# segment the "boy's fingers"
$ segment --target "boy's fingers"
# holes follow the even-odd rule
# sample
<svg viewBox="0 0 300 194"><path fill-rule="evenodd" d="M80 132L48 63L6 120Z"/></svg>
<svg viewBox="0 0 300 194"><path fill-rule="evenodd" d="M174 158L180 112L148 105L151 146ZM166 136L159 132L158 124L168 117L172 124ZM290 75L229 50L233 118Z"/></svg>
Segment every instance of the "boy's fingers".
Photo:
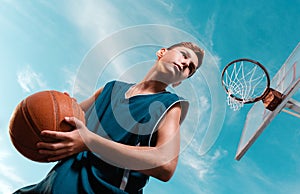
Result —
<svg viewBox="0 0 300 194"><path fill-rule="evenodd" d="M65 121L66 121L73 126L78 128L82 127L83 124L82 121L81 121L75 117L65 117Z"/></svg>
<svg viewBox="0 0 300 194"><path fill-rule="evenodd" d="M64 140L66 137L64 133L66 132L53 131L49 130L43 130L40 134L42 137L55 139L58 140Z"/></svg>
<svg viewBox="0 0 300 194"><path fill-rule="evenodd" d="M58 150L65 147L65 144L61 143L50 143L42 142L38 142L37 144L37 148L40 149L54 150Z"/></svg>

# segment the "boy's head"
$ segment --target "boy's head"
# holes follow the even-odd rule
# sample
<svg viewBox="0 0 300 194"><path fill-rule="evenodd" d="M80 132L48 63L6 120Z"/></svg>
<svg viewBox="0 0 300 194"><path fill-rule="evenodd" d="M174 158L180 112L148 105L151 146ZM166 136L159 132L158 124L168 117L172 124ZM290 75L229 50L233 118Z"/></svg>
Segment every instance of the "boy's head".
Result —
<svg viewBox="0 0 300 194"><path fill-rule="evenodd" d="M181 42L176 44L175 44L171 46L168 48L166 49L170 50L176 47L185 47L191 49L196 55L198 59L198 61L197 70L201 65L203 61L205 51L202 49L197 45L195 43L189 42ZM190 74L192 75L189 75L190 78L193 74Z"/></svg>

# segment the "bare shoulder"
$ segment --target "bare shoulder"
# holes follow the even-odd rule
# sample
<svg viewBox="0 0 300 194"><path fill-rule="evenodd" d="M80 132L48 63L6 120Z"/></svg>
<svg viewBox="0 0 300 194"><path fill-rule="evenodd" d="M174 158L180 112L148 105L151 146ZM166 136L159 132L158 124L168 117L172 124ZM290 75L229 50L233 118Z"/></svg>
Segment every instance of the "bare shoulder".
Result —
<svg viewBox="0 0 300 194"><path fill-rule="evenodd" d="M95 93L85 100L80 103L81 108L85 111L89 110L88 109L92 104L93 103L94 103L97 98L101 93L103 91L103 87L102 87L95 92Z"/></svg>
<svg viewBox="0 0 300 194"><path fill-rule="evenodd" d="M180 125L181 113L181 108L180 103L175 103L167 112L159 124L158 129L158 137L157 146L163 144L171 139L175 136L179 134Z"/></svg>

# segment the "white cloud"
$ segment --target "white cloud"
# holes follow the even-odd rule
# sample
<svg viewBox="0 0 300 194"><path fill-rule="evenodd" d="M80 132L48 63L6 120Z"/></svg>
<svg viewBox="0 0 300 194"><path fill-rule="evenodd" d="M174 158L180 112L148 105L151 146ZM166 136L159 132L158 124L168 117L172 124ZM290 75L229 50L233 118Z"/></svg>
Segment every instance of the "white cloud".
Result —
<svg viewBox="0 0 300 194"><path fill-rule="evenodd" d="M214 168L217 162L223 157L227 155L227 151L222 149L218 149L213 152L212 155L208 154L201 156L197 153L197 147L194 147L193 150L186 153L181 156L182 158L183 156L182 162L183 164L189 166L187 167L191 168L191 172L195 174L197 178L201 181L207 181L209 175L210 176L214 176L215 173Z"/></svg>
<svg viewBox="0 0 300 194"><path fill-rule="evenodd" d="M46 87L46 83L43 80L42 75L36 72L35 72L28 64L23 70L18 72L17 75L17 80L22 89L26 92L32 92L32 91L37 89Z"/></svg>
<svg viewBox="0 0 300 194"><path fill-rule="evenodd" d="M5 159L11 155L8 151L4 150L1 150L0 158L0 162L5 160ZM0 142L4 140L0 138Z"/></svg>
<svg viewBox="0 0 300 194"><path fill-rule="evenodd" d="M208 45L209 46L212 48L213 46L213 41L212 41L215 28L215 15L212 15L211 18L209 18L206 24L205 30L205 34Z"/></svg>
<svg viewBox="0 0 300 194"><path fill-rule="evenodd" d="M77 72L79 71L77 70L81 68L76 69L68 67L64 66L66 67L61 68L64 73L66 79L65 80L67 86L63 90L67 92L79 102L83 100L84 100L90 96L96 91L95 84L90 82L91 77L89 73L94 71L91 69L89 69L89 72L83 71L85 72Z"/></svg>
<svg viewBox="0 0 300 194"><path fill-rule="evenodd" d="M12 185L11 187L8 182L0 179L0 193L3 194L11 194L13 191Z"/></svg>
<svg viewBox="0 0 300 194"><path fill-rule="evenodd" d="M7 181L8 181L8 180L13 182L15 183L19 183L23 184L27 182L26 181L22 179L22 178L17 175L18 174L15 169L7 164L3 163L2 164L2 160L0 164L0 169L1 175L3 178L4 176Z"/></svg>
<svg viewBox="0 0 300 194"><path fill-rule="evenodd" d="M63 71L65 76L67 79L65 81L67 85L67 88L63 89L71 95L73 94L70 92L74 92L73 89L76 76L76 70L75 72L72 68L64 67L63 66L62 71Z"/></svg>
<svg viewBox="0 0 300 194"><path fill-rule="evenodd" d="M0 193L7 194L12 193L13 191L14 186L17 184L25 184L26 182L22 177L18 176L17 170L10 164L6 161L8 161L14 156L7 150L6 146L7 144L6 139L0 138L0 145L2 145L0 149L0 173L1 171L0 178ZM2 130L0 130L0 131L4 131Z"/></svg>
<svg viewBox="0 0 300 194"><path fill-rule="evenodd" d="M165 6L166 10L169 10L167 11L172 12L174 7L174 4L172 3L167 2L163 0L161 0L157 2L160 3L164 8Z"/></svg>
<svg viewBox="0 0 300 194"><path fill-rule="evenodd" d="M227 151L220 148L201 157L197 150L197 143L194 143L193 147L181 154L180 159L179 167L177 174L182 185L185 188L191 193L204 194L214 194L216 190L213 187L218 185L214 182L220 177L219 173L216 169L219 165L223 158L227 155Z"/></svg>
<svg viewBox="0 0 300 194"><path fill-rule="evenodd" d="M209 109L210 105L209 100L207 96L200 96L199 101L200 103L198 104L201 104L201 108L204 108L201 110L206 111Z"/></svg>
<svg viewBox="0 0 300 194"><path fill-rule="evenodd" d="M85 42L93 44L105 38L110 34L127 27L143 24L162 24L180 27L188 31L192 30L194 26L188 21L182 19L183 15L178 15L178 12L172 11L177 9L182 11L182 8L172 2L160 1L148 1L148 3L136 1L129 1L125 4L121 5L113 1L100 1L90 0L88 1L78 1L74 3L70 1L65 4L65 10L66 16L78 29L82 35ZM209 26L213 26L214 19ZM186 5L188 10L190 9L189 5ZM150 7L155 7L155 9L151 9ZM123 11L125 10L133 10L131 11Z"/></svg>
<svg viewBox="0 0 300 194"><path fill-rule="evenodd" d="M94 43L106 36L107 32L111 32L116 29L120 28L122 19L118 17L120 14L119 10L110 2L106 1L97 1L92 0L88 1L77 1L77 3L70 2L65 5L67 13L67 16L70 20L81 32L84 38L88 41Z"/></svg>

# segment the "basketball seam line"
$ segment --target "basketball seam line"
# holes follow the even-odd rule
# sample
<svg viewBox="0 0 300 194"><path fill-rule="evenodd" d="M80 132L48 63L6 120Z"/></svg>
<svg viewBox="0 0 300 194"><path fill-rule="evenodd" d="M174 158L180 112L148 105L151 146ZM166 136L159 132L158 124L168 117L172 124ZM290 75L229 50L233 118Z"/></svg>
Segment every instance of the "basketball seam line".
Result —
<svg viewBox="0 0 300 194"><path fill-rule="evenodd" d="M53 92L54 91L50 91L50 94L53 100L54 106L54 111L53 109L55 120L55 128L56 132L58 128L59 130L59 120L57 110L58 112L58 105L57 100Z"/></svg>

